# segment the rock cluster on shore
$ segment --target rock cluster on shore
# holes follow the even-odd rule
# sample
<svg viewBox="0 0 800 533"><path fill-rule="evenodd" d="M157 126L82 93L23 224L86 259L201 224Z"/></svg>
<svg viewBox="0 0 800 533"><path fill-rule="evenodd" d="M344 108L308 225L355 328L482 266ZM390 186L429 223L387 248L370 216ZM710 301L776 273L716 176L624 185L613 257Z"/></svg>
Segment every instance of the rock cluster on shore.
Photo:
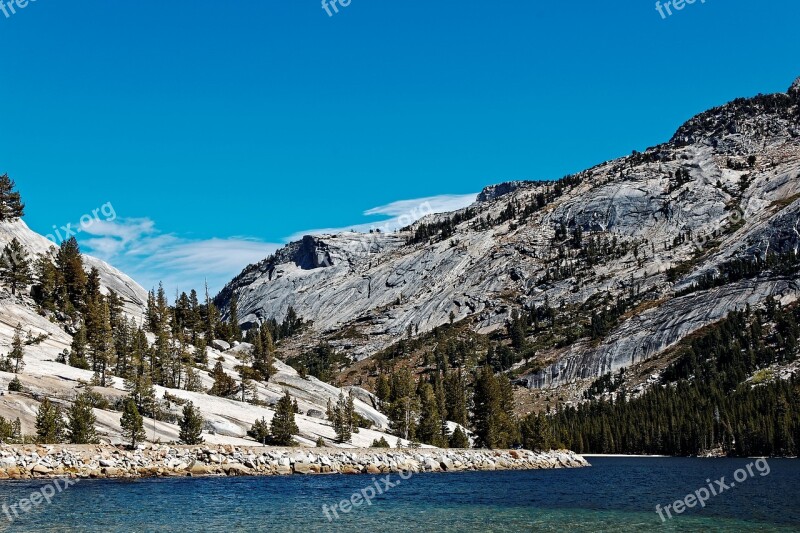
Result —
<svg viewBox="0 0 800 533"><path fill-rule="evenodd" d="M99 445L0 446L0 479L27 479L65 477L90 478L134 478L168 476L248 476L306 474L377 474L410 471L414 473L491 470L517 470L590 467L583 457L569 451L535 452L523 450L442 450L404 449L400 450L322 449L216 446L175 446L146 444L131 450Z"/></svg>

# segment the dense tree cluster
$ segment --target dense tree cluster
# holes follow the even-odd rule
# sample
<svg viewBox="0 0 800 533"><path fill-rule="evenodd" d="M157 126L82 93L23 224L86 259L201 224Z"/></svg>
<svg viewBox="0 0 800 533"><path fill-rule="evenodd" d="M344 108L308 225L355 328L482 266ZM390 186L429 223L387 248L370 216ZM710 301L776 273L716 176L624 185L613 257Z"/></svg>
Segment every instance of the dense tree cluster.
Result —
<svg viewBox="0 0 800 533"><path fill-rule="evenodd" d="M290 358L285 362L298 371L301 376L311 375L325 382L331 382L338 373L340 367L351 361L342 353L336 351L331 345L326 342L321 342L317 346L310 350L304 352L298 356Z"/></svg>
<svg viewBox="0 0 800 533"><path fill-rule="evenodd" d="M9 421L0 415L0 442L8 444L22 444L27 443L26 437L22 435L21 422L18 417L13 421Z"/></svg>
<svg viewBox="0 0 800 533"><path fill-rule="evenodd" d="M708 272L689 287L681 291L676 295L680 296L719 287L746 279L753 279L766 272L770 272L779 275L797 275L800 271L800 258L796 250L790 250L784 253L768 253L762 258L757 256L750 258L738 258L727 261L718 265L714 272Z"/></svg>
<svg viewBox="0 0 800 533"><path fill-rule="evenodd" d="M734 312L724 320L681 344L675 361L662 376L662 385L653 387L637 398L631 400L623 387L614 401L595 400L582 405L561 410L550 418L556 441L579 452L691 455L719 447L729 454L742 456L763 455L796 455L800 444L800 380L794 378L788 381L775 378L767 368L772 364L788 362L797 359L800 307L782 309L774 300L769 300L766 310Z"/></svg>
<svg viewBox="0 0 800 533"><path fill-rule="evenodd" d="M381 374L376 385L376 394L390 420L393 433L406 440L416 441L440 447L468 448L470 443L466 434L461 428L473 428L477 446L491 448L506 448L520 442L518 423L513 411L513 390L510 381L502 374L496 375L491 366L482 366L469 376L473 383L471 387L461 370L430 373L428 378L417 381L409 369L401 369L393 372L390 377ZM458 423L456 430L451 433L447 421Z"/></svg>
<svg viewBox="0 0 800 533"><path fill-rule="evenodd" d="M446 240L454 235L456 227L462 223L474 219L478 212L473 208L467 208L456 213L452 216L444 219L428 223L421 223L417 225L412 236L407 239L406 244L409 245L432 241L433 239ZM403 228L403 230L407 230L411 228Z"/></svg>

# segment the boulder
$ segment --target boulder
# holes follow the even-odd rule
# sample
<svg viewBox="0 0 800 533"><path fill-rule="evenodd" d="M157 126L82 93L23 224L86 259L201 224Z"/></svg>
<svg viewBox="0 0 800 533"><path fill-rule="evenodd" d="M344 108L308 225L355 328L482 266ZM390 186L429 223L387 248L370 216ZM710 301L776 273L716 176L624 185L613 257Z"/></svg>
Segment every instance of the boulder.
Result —
<svg viewBox="0 0 800 533"><path fill-rule="evenodd" d="M425 470L435 472L440 470L441 468L439 462L438 462L432 458L425 458L424 462L424 466Z"/></svg>
<svg viewBox="0 0 800 533"><path fill-rule="evenodd" d="M303 463L299 462L294 464L294 474L310 474L315 473L313 467L317 466L307 463ZM318 467L316 470L318 471Z"/></svg>
<svg viewBox="0 0 800 533"><path fill-rule="evenodd" d="M51 474L52 470L52 469L45 466L41 464L36 464L31 470L32 473L39 475L47 475Z"/></svg>
<svg viewBox="0 0 800 533"><path fill-rule="evenodd" d="M211 342L212 347L218 350L223 352L227 351L231 349L231 345L225 341L220 339L216 339Z"/></svg>
<svg viewBox="0 0 800 533"><path fill-rule="evenodd" d="M251 471L243 465L239 464L228 464L223 466L225 473L229 476L239 476L250 475Z"/></svg>

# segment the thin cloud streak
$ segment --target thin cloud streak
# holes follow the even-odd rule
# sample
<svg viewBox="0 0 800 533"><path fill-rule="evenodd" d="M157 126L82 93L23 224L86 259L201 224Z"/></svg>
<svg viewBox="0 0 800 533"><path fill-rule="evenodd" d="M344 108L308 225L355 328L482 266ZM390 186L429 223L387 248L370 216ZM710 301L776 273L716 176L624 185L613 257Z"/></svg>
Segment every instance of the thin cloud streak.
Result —
<svg viewBox="0 0 800 533"><path fill-rule="evenodd" d="M407 200L402 200L367 210L362 214L367 217L374 216L382 216L390 218L368 223L362 223L336 228L328 228L309 230L295 233L286 239L290 242L298 240L307 235L328 235L354 231L354 232L365 233L377 229L386 232L396 231L417 221L427 215L455 211L467 207L476 201L477 193L462 195L443 195Z"/></svg>
<svg viewBox="0 0 800 533"><path fill-rule="evenodd" d="M86 236L80 242L87 252L111 264L131 276L147 289L156 287L161 281L170 296L176 291L202 290L207 280L212 296L248 265L259 262L289 242L300 239L306 235L335 234L348 231L367 232L375 229L390 232L413 223L426 215L458 210L474 203L477 194L463 195L445 195L398 201L364 211L364 217L382 216L388 218L370 223L360 223L345 227L312 230L295 233L282 243L269 243L253 238L239 236L198 240L161 232L150 218L133 218L98 221L83 231Z"/></svg>
<svg viewBox="0 0 800 533"><path fill-rule="evenodd" d="M215 238L204 240L193 240L159 232L153 221L146 219L119 219L115 221L94 225L85 232L92 236L81 241L88 253L106 261L130 275L148 290L162 282L170 294L176 289L188 291L194 289L202 291L207 280L212 295L218 291L247 265L261 260L281 247L283 243L269 243L246 237Z"/></svg>

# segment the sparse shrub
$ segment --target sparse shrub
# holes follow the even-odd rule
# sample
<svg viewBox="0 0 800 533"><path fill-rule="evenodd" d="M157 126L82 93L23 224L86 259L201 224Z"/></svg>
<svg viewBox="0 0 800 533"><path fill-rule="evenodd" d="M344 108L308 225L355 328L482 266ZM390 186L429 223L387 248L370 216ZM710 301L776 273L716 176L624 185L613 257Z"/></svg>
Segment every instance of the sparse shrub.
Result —
<svg viewBox="0 0 800 533"><path fill-rule="evenodd" d="M371 446L373 448L391 448L391 446L386 440L384 437L382 437L379 439L374 440Z"/></svg>

